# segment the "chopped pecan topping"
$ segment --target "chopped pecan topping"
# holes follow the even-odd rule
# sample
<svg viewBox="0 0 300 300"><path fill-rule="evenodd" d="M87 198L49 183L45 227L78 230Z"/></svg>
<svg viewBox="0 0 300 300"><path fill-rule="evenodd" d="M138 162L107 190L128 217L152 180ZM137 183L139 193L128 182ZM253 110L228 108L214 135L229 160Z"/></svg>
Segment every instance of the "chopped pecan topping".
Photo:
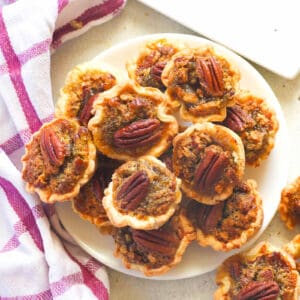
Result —
<svg viewBox="0 0 300 300"><path fill-rule="evenodd" d="M118 194L117 195L117 200L121 201L121 208L127 210L133 210L138 207L138 206L143 199L144 199L148 192L148 190L150 183L149 179L147 175L144 171L137 171L128 178L123 184L119 190Z"/></svg>
<svg viewBox="0 0 300 300"><path fill-rule="evenodd" d="M205 234L208 234L214 231L223 214L224 202L219 203L219 204L211 206L209 205L199 204L197 215L197 219L198 225Z"/></svg>
<svg viewBox="0 0 300 300"><path fill-rule="evenodd" d="M160 137L162 133L160 127L161 122L157 119L143 119L134 122L129 125L118 130L114 135L114 145L118 147L127 148L132 148L141 147L152 143Z"/></svg>
<svg viewBox="0 0 300 300"><path fill-rule="evenodd" d="M275 281L252 281L242 288L238 294L236 298L236 300L273 300L277 299L278 295L279 295L280 289L278 285Z"/></svg>
<svg viewBox="0 0 300 300"><path fill-rule="evenodd" d="M213 188L214 184L218 182L224 173L225 169L229 163L229 160L227 156L224 152L219 153L212 148L206 148L204 156L198 165L195 172L194 177L194 186L203 192L210 192Z"/></svg>
<svg viewBox="0 0 300 300"><path fill-rule="evenodd" d="M199 79L200 87L203 89L207 96L211 96L215 97L222 96L224 92L223 72L220 65L212 55L208 58L198 58L196 61L196 71Z"/></svg>
<svg viewBox="0 0 300 300"><path fill-rule="evenodd" d="M132 237L136 244L147 250L155 252L165 255L173 255L176 251L179 241L180 241L175 232L171 232L161 228L156 230L137 230L131 229Z"/></svg>
<svg viewBox="0 0 300 300"><path fill-rule="evenodd" d="M64 161L66 154L66 146L64 142L60 140L59 136L58 136L52 128L46 127L41 131L40 140L40 145L43 158L47 161L49 161L52 166L54 166L58 167L62 165Z"/></svg>

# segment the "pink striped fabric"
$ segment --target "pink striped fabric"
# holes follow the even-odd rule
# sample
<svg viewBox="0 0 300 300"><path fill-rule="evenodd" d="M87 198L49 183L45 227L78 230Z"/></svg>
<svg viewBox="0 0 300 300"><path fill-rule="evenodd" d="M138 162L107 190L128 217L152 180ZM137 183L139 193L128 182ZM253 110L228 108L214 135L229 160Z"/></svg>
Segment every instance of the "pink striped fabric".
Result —
<svg viewBox="0 0 300 300"><path fill-rule="evenodd" d="M41 203L37 196L26 193L20 173L21 165L20 159L24 152L24 144L28 142L32 134L40 128L42 124L53 118L53 102L51 96L50 65L51 51L70 38L83 33L92 26L101 24L116 15L124 6L126 0L45 0L41 1L31 0L0 0L0 124L1 128L0 141L0 209L2 213L0 220L0 258L1 264L0 299L80 299L102 299L109 299L109 285L104 266L82 251L60 225L54 206Z"/></svg>

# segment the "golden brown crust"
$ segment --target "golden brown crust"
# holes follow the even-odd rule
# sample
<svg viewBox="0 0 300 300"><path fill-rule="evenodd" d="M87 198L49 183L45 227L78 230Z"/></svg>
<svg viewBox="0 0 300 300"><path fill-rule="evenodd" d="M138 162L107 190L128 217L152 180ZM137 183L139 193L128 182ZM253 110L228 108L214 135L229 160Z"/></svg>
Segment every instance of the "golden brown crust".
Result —
<svg viewBox="0 0 300 300"><path fill-rule="evenodd" d="M281 220L284 222L288 229L292 230L293 229L294 229L297 224L300 224L300 176L299 176L292 182L285 187L282 191L281 195L281 199L279 207L279 212Z"/></svg>
<svg viewBox="0 0 300 300"><path fill-rule="evenodd" d="M102 153L114 159L125 160L135 159L144 155L152 155L156 157L160 156L171 144L173 137L177 134L178 130L177 120L169 113L168 100L163 93L156 89L152 88L144 88L135 86L129 82L124 85L117 86L109 91L101 94L94 104L95 115L90 121L88 126L93 134L95 144ZM157 123L157 129L148 131L142 138L143 144L119 145L116 140L116 135L123 131L130 126L136 128L137 123L148 122L149 120ZM146 142L147 133L150 138L155 138L150 142Z"/></svg>
<svg viewBox="0 0 300 300"><path fill-rule="evenodd" d="M227 251L238 248L245 244L260 229L263 219L263 215L262 200L257 191L257 183L253 180L248 180L235 187L232 195L212 211L212 206L204 205L193 201L192 210L190 210L192 221L196 229L198 243L202 246L210 246L217 251ZM201 217L201 221L197 219Z"/></svg>
<svg viewBox="0 0 300 300"><path fill-rule="evenodd" d="M177 42L176 43L169 41L166 39L159 39L157 40L151 41L141 48L137 57L127 62L126 67L130 78L135 81L138 85L146 87L152 87L157 88L164 92L165 87L161 80L161 74L166 64L171 58L172 56L184 47L181 43Z"/></svg>
<svg viewBox="0 0 300 300"><path fill-rule="evenodd" d="M245 163L244 149L240 138L232 131L223 126L217 125L207 122L208 123L196 124L191 126L181 133L176 136L173 141L173 168L175 175L182 179L182 189L189 197L202 203L212 205L224 200L230 196L234 187L241 179L244 173ZM205 154L209 151L219 153L219 157L223 156L226 163L216 171L212 167L209 171L210 164L206 169L206 173L197 178L197 171L202 163L207 162L206 160L209 155ZM207 179L210 175L212 184L208 184ZM214 180L213 173L218 173Z"/></svg>
<svg viewBox="0 0 300 300"><path fill-rule="evenodd" d="M289 242L285 245L284 246L284 250L288 253L294 258L296 263L296 267L300 275L300 234L298 234Z"/></svg>
<svg viewBox="0 0 300 300"><path fill-rule="evenodd" d="M32 193L34 192L38 193L42 201L49 203L68 200L75 196L79 193L80 187L86 183L91 178L95 169L96 149L93 143L90 135L87 129L79 125L75 120L56 119L43 125L38 132L34 133L30 141L25 147L26 151L22 159L23 166L22 175L23 179L26 183L27 190Z"/></svg>
<svg viewBox="0 0 300 300"><path fill-rule="evenodd" d="M182 119L195 123L206 121L222 121L226 116L226 106L233 104L233 96L237 87L240 77L239 73L232 64L227 61L224 57L216 53L212 47L204 47L200 48L187 48L175 54L164 69L161 77L164 84L167 88L167 93L173 102L175 107L180 105L180 115Z"/></svg>
<svg viewBox="0 0 300 300"><path fill-rule="evenodd" d="M274 146L275 136L278 130L279 126L274 109L270 108L266 101L262 98L256 96L247 91L241 91L240 93L235 95L235 104L231 107L227 108L227 115L222 124L234 131L241 137L245 150L246 164L256 167L260 165L262 161L266 159L269 155Z"/></svg>
<svg viewBox="0 0 300 300"><path fill-rule="evenodd" d="M171 238L166 239L170 242L166 243L162 240L162 249L155 250L160 243L156 241L155 245L149 248L142 244L137 244L137 242L134 238L130 229L124 228L117 230L115 236L115 256L121 258L124 266L129 269L135 269L141 271L147 276L156 276L164 274L174 266L179 264L186 249L190 242L195 239L195 233L192 225L185 215L185 213L181 208L180 212L177 212L164 226L157 230L151 231L152 233L157 232L159 237L161 231L165 232L170 232ZM169 247L171 242L175 244L171 246L171 252ZM139 237L143 231L139 231ZM124 240L124 236L126 236L126 240Z"/></svg>
<svg viewBox="0 0 300 300"><path fill-rule="evenodd" d="M98 94L108 90L123 80L117 70L102 62L97 60L92 60L74 67L67 75L64 85L60 91L60 96L56 104L55 115L58 118L73 118L78 119L85 127L91 117L91 111L93 103L97 97Z"/></svg>
<svg viewBox="0 0 300 300"><path fill-rule="evenodd" d="M214 295L214 299L218 300L221 299L235 299L242 289L245 293L245 288L250 284L259 282L264 285L272 283L273 293L276 294L276 289L274 289L274 284L278 290L279 286L279 295L280 299L294 300L298 299L298 291L299 275L296 269L295 263L288 253L280 249L278 249L266 242L262 242L254 248L246 252L232 256L224 261L217 271L216 280L218 287Z"/></svg>
<svg viewBox="0 0 300 300"><path fill-rule="evenodd" d="M131 226L133 228L146 230L159 228L173 215L181 200L180 184L180 180L173 175L161 161L151 156L145 156L135 161L129 161L118 168L114 173L112 177L112 181L104 192L103 205L112 224L117 227ZM139 172L146 174L148 182L147 191L134 207L129 207L130 203L126 203L125 196L119 197L120 191L126 184L131 177ZM137 194L143 194L142 190ZM129 186L127 190L132 190ZM129 201L135 201L134 198Z"/></svg>

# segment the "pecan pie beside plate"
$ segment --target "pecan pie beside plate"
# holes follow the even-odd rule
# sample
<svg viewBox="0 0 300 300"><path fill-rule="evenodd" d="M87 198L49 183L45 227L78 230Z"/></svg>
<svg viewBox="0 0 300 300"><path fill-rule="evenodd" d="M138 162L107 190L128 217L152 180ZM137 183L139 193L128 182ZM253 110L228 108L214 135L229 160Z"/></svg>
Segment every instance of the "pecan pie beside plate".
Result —
<svg viewBox="0 0 300 300"><path fill-rule="evenodd" d="M112 224L117 227L130 226L137 229L155 229L161 226L173 215L181 200L180 184L180 180L176 178L174 174L168 170L164 163L151 156L145 156L137 160L128 161L119 167L114 173L112 177L112 181L105 191L105 195L103 199L103 205Z"/></svg>
<svg viewBox="0 0 300 300"><path fill-rule="evenodd" d="M269 107L264 99L255 96L245 91L235 96L235 105L227 108L227 114L226 118L221 124L225 126L237 133L241 138L244 145L245 151L246 164L256 167L260 165L262 161L268 157L274 146L274 139L279 125L274 110Z"/></svg>
<svg viewBox="0 0 300 300"><path fill-rule="evenodd" d="M212 205L224 200L232 194L233 189L243 176L245 167L245 163L244 148L240 138L232 131L225 127L207 122L205 123L192 125L183 132L177 135L173 141L173 170L176 176L182 179L182 190L191 198L205 204Z"/></svg>
<svg viewBox="0 0 300 300"><path fill-rule="evenodd" d="M111 88L121 81L121 77L116 70L102 62L94 60L92 61L78 65L68 73L63 87L60 91L60 97L56 103L55 116L63 118L75 118L79 120L82 125L87 126L89 120L92 116L91 111L93 107L93 103L96 99L99 93L103 92Z"/></svg>
<svg viewBox="0 0 300 300"><path fill-rule="evenodd" d="M209 47L201 48L187 48L175 54L165 67L161 76L163 84L167 87L167 93L173 102L175 107L180 105L180 116L185 120L195 123L205 121L222 121L226 116L226 107L233 104L234 99L233 97L237 88L240 77L239 73L230 62L220 55L215 52L213 48Z"/></svg>
<svg viewBox="0 0 300 300"><path fill-rule="evenodd" d="M177 134L178 130L177 120L169 113L169 109L167 97L157 89L137 87L129 82L123 85L114 87L109 91L102 93L94 104L95 111L95 115L90 121L88 126L93 135L94 141L98 149L107 156L115 159L124 160L135 159L144 155L152 155L158 157L171 145L173 137Z"/></svg>
<svg viewBox="0 0 300 300"><path fill-rule="evenodd" d="M181 209L173 215L168 222L158 229L150 230L138 230L127 227L116 229L114 233L115 245L115 255L121 258L123 263L126 268L141 270L146 276L153 276L160 275L166 272L172 267L180 262L185 251L190 242L196 237L193 228L190 222L186 217L184 211Z"/></svg>
<svg viewBox="0 0 300 300"><path fill-rule="evenodd" d="M246 252L232 256L223 262L217 271L216 278L216 282L219 287L214 296L216 300L238 299L242 300L253 299L271 299L298 300L298 294L299 275L296 269L295 263L292 257L285 251L277 248L266 242L262 242L254 248Z"/></svg>
<svg viewBox="0 0 300 300"><path fill-rule="evenodd" d="M133 60L130 60L126 65L129 76L132 79L140 86L157 88L163 91L166 89L161 80L161 75L166 64L170 60L172 56L184 47L184 46L177 42L176 43L169 41L166 39L160 39L149 42L143 47L139 51L138 57Z"/></svg>
<svg viewBox="0 0 300 300"><path fill-rule="evenodd" d="M95 168L96 150L89 132L87 128L79 125L78 121L63 119L56 119L43 125L38 132L34 133L26 147L25 155L22 157L23 169L22 173L23 179L26 183L26 187L29 192L37 192L42 201L50 203L57 201L68 200L78 194L80 187L86 183L94 173Z"/></svg>
<svg viewBox="0 0 300 300"><path fill-rule="evenodd" d="M300 224L300 176L299 176L291 183L286 186L282 191L281 195L281 199L279 207L279 211L280 217L287 227L287 228L292 229L291 230L295 228L295 226Z"/></svg>
<svg viewBox="0 0 300 300"><path fill-rule="evenodd" d="M254 180L247 180L247 181L240 183L234 188L233 193L229 198L215 205L206 205L192 200L188 206L188 215L196 230L197 235L196 239L201 246L210 246L217 251L228 251L242 246L260 229L263 219L263 214L262 201L256 189L257 185Z"/></svg>

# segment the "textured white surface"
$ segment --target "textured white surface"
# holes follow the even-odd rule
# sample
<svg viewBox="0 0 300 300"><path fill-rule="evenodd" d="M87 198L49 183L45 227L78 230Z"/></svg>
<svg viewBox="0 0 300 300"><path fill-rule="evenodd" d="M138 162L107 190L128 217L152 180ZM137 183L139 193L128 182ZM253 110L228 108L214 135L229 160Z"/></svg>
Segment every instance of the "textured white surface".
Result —
<svg viewBox="0 0 300 300"><path fill-rule="evenodd" d="M129 0L125 9L120 15L107 23L92 29L85 34L63 45L52 57L52 79L54 100L58 97L59 89L62 85L68 71L77 64L92 58L102 51L115 44L133 37L151 33L168 32L195 34L194 32L165 17L160 14L133 0ZM213 292L216 288L214 281L215 272L192 278L178 281L156 281L131 277L115 271L108 269L111 288L111 300L167 299L177 300L194 299L212 299ZM289 180L299 176L300 160L299 156L300 140L300 78L299 74L294 80L287 80L256 65L253 65L263 76L271 86L281 105L286 118L291 144L291 151L283 159L290 165ZM270 225L259 240L268 240L278 246L282 245L299 232L299 227L293 232L288 232L276 214Z"/></svg>
<svg viewBox="0 0 300 300"><path fill-rule="evenodd" d="M197 3L193 0L172 0L172 6L168 0L138 0L159 11L190 28L226 46L257 63L273 71L282 76L289 78L295 77L300 70L300 62L299 57L300 45L299 41L296 37L300 35L300 20L298 16L298 10L299 3L297 0L273 1L271 6L269 1L263 1L257 0L247 1L229 0L225 1L213 0L208 1L198 0Z"/></svg>

